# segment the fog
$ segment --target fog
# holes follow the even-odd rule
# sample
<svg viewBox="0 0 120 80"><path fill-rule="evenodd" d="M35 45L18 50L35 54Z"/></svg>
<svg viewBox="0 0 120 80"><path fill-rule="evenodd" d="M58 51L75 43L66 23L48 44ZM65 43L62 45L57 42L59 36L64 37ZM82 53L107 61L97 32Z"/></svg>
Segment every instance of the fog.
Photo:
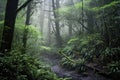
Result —
<svg viewBox="0 0 120 80"><path fill-rule="evenodd" d="M55 30L54 22L54 18L52 4L52 0L43 0L41 4L38 3L34 8L34 13L32 15L31 19L31 23L38 28L40 32L41 32L44 39L45 40L47 41L49 33L48 32L49 26L51 28L50 33L51 36L55 37L55 35L54 28ZM66 25L65 24L63 20L64 19L61 19L60 24L60 28L61 30L60 31L61 35L67 35L68 33L68 26ZM60 7L62 7L66 5L68 1L66 0L60 0ZM42 1L40 0L39 0L40 2ZM75 1L76 3L76 0ZM53 40L54 42L54 39Z"/></svg>

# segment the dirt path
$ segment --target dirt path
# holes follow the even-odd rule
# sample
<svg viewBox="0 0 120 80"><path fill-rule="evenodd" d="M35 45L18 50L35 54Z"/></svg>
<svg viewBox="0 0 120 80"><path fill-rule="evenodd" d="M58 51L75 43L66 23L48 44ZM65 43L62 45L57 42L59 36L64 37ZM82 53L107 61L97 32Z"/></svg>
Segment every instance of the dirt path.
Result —
<svg viewBox="0 0 120 80"><path fill-rule="evenodd" d="M41 54L41 57L46 63L51 65L51 70L55 73L60 77L70 77L71 79L72 80L110 80L108 79L107 79L104 77L96 74L92 71L86 72L88 73L84 73L78 74L78 73L74 71L70 71L66 69L61 67L60 64L60 59L58 55L47 53L43 53L45 54Z"/></svg>

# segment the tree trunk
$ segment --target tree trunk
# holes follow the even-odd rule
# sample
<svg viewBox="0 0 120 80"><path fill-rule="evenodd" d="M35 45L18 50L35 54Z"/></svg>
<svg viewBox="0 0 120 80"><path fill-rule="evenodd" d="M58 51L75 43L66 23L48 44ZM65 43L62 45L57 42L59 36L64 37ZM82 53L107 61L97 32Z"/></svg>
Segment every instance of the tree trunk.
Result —
<svg viewBox="0 0 120 80"><path fill-rule="evenodd" d="M72 28L73 26L71 21L69 21L69 38L71 38L72 34ZM70 0L69 3L68 7L69 6L73 6L74 4L73 0ZM71 13L72 13L72 12L71 11Z"/></svg>
<svg viewBox="0 0 120 80"><path fill-rule="evenodd" d="M95 21L94 15L95 15L93 11L91 11L87 10L86 12L85 10L87 18L87 21L88 29L91 30L87 32L89 33L93 33L94 31L94 24L95 26L94 22L95 24L94 19ZM93 8L95 3L91 2L90 4L89 2L89 7L92 8Z"/></svg>
<svg viewBox="0 0 120 80"><path fill-rule="evenodd" d="M51 27L50 23L51 17L51 12L48 12L48 46L52 45L51 44ZM49 2L49 11L51 11L51 1L47 1Z"/></svg>
<svg viewBox="0 0 120 80"><path fill-rule="evenodd" d="M30 15L31 11L31 2L30 2L27 7L27 12L26 17L25 28L23 34L23 48L22 52L25 53L26 53L26 48L27 50L26 45L27 47L27 42L28 30L28 25L30 25L30 19L31 13Z"/></svg>
<svg viewBox="0 0 120 80"><path fill-rule="evenodd" d="M15 21L17 13L16 11L18 6L18 0L7 0L6 10L5 17L4 27L3 32L1 45L0 50L0 52L5 53L5 52L9 52L11 49L11 47L13 38L15 23Z"/></svg>
<svg viewBox="0 0 120 80"><path fill-rule="evenodd" d="M45 1L42 3L42 7L40 15L40 30L43 35L43 28L45 15L45 10L44 12L45 6Z"/></svg>
<svg viewBox="0 0 120 80"><path fill-rule="evenodd" d="M56 32L55 33L56 39L57 47L61 47L62 45L62 39L60 35L60 31L59 20L58 18L59 16L58 12L54 11L59 8L59 0L56 0L56 7L55 5L55 1L53 0L52 0L52 4L53 8L54 12L53 10L54 14L54 18L56 19L55 22L55 26Z"/></svg>
<svg viewBox="0 0 120 80"><path fill-rule="evenodd" d="M68 28L69 26L68 30L68 34L69 36L68 35L69 39L70 39L72 35L72 28L73 24L72 26L73 22L72 24L71 20L68 19L68 23L67 21L68 25ZM70 6L74 6L74 4L73 0L67 0L67 1L65 6L72 7ZM71 13L73 13L72 10Z"/></svg>
<svg viewBox="0 0 120 80"><path fill-rule="evenodd" d="M69 38L71 38L72 34L72 24L70 20L69 25Z"/></svg>

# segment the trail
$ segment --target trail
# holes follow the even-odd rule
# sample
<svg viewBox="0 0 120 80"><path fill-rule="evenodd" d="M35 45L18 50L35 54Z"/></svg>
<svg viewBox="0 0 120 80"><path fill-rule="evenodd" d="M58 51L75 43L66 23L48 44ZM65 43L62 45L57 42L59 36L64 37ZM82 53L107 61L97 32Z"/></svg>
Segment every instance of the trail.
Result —
<svg viewBox="0 0 120 80"><path fill-rule="evenodd" d="M51 65L51 70L60 77L64 78L65 77L70 77L71 79L72 80L109 80L111 79L106 79L106 78L95 73L93 72L95 71L91 71L91 70L85 73L81 73L81 75L79 72L79 74L75 71L71 71L64 68L60 66L60 59L58 55L56 54L54 54L50 53L52 54L48 53L43 53L45 54L41 54L41 57L46 63Z"/></svg>

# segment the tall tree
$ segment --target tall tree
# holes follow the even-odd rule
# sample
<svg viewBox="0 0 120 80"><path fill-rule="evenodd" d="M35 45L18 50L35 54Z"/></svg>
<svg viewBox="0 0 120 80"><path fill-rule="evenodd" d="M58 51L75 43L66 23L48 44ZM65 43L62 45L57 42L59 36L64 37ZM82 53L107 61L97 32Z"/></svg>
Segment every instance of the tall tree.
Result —
<svg viewBox="0 0 120 80"><path fill-rule="evenodd" d="M28 25L30 25L30 21L31 13L31 3L32 2L28 3L27 9L26 18L25 27L23 35L23 51L22 49L23 53L26 53L27 40L28 32Z"/></svg>
<svg viewBox="0 0 120 80"><path fill-rule="evenodd" d="M16 16L16 12L18 5L18 0L7 0L6 10L5 17L4 26L2 38L2 42L1 45L0 50L3 54L5 51L10 51L11 50L11 46L13 37L14 29Z"/></svg>
<svg viewBox="0 0 120 80"><path fill-rule="evenodd" d="M95 21L94 15L95 15L93 11L87 10L85 10L87 19L87 25L89 26L87 26L89 30L88 33L93 33L94 32L94 28L95 24L93 23L95 23L94 19ZM89 3L89 7L92 8L96 6L94 6L95 2L94 3L93 1Z"/></svg>
<svg viewBox="0 0 120 80"><path fill-rule="evenodd" d="M17 14L22 8L26 7L27 4L31 1L33 0L27 0L23 5L18 8L17 9L19 0L7 0L6 10L5 15L4 25L2 37L2 40L0 48L0 52L5 53L5 52L9 52L11 49L13 37L14 32L15 22Z"/></svg>
<svg viewBox="0 0 120 80"><path fill-rule="evenodd" d="M69 31L68 29L69 34L68 32L69 35L69 39L72 35L72 29L73 25L71 24L73 24L71 20L68 19L68 23ZM74 6L74 4L73 0L67 0L65 4L65 6L71 7L69 6ZM72 12L73 11L69 12L72 13Z"/></svg>
<svg viewBox="0 0 120 80"><path fill-rule="evenodd" d="M45 6L45 0L44 0L42 4L42 6L40 16L40 27L41 29L40 30L43 35L43 28L45 15L45 10L44 12Z"/></svg>
<svg viewBox="0 0 120 80"><path fill-rule="evenodd" d="M50 47L51 41L51 1L48 1L49 6L48 19L48 44Z"/></svg>
<svg viewBox="0 0 120 80"><path fill-rule="evenodd" d="M57 11L56 10L60 7L59 2L59 0L54 1L56 0L52 0L53 11L55 20L55 29L56 29L55 33L56 39L57 47L61 47L62 45L62 39L60 34L60 30L59 19L59 15ZM55 3L56 1L56 5Z"/></svg>

